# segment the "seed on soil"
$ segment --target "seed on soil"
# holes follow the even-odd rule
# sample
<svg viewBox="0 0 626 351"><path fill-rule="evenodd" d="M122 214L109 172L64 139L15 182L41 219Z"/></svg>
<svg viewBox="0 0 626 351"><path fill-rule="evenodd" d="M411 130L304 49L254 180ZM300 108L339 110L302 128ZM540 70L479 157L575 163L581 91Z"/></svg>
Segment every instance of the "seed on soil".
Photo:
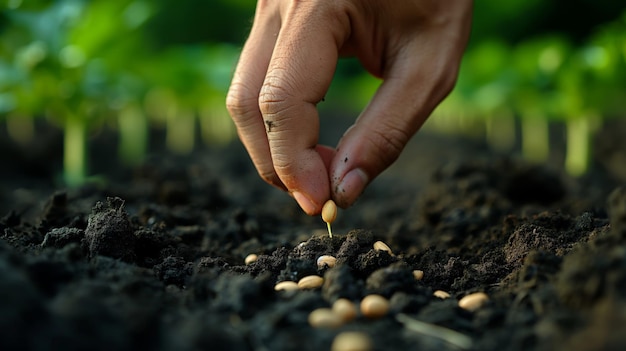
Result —
<svg viewBox="0 0 626 351"><path fill-rule="evenodd" d="M451 297L451 296L448 292L441 290L437 290L433 292L433 294L434 296L440 299L447 299Z"/></svg>
<svg viewBox="0 0 626 351"><path fill-rule="evenodd" d="M460 298L458 305L462 308L471 312L475 311L484 306L489 299L487 295L483 292L474 293L464 296L461 300Z"/></svg>
<svg viewBox="0 0 626 351"><path fill-rule="evenodd" d="M327 266L330 268L334 267L336 263L336 258L332 256L328 255L321 255L317 260L317 266L320 268L325 268L323 267Z"/></svg>
<svg viewBox="0 0 626 351"><path fill-rule="evenodd" d="M377 241L373 244L373 248L378 251L387 251L391 256L392 252L392 251L388 245L381 241Z"/></svg>
<svg viewBox="0 0 626 351"><path fill-rule="evenodd" d="M299 289L314 289L319 287L323 285L324 280L322 277L315 275L309 275L311 276L306 276L300 279L297 284Z"/></svg>
<svg viewBox="0 0 626 351"><path fill-rule="evenodd" d="M332 306L332 310L343 322L347 322L351 321L355 319L357 315L357 308L355 304L351 301L345 298L340 298L334 302Z"/></svg>
<svg viewBox="0 0 626 351"><path fill-rule="evenodd" d="M421 270L413 270L413 272L412 272L415 279L419 281L420 280L422 280L424 276L424 272Z"/></svg>
<svg viewBox="0 0 626 351"><path fill-rule="evenodd" d="M362 332L343 332L338 334L333 341L331 348L331 351L369 351L373 350L373 343L370 337L366 334Z"/></svg>
<svg viewBox="0 0 626 351"><path fill-rule="evenodd" d="M299 288L297 283L292 281L283 281L278 283L277 283L274 288L275 291L281 291L286 290L284 291L298 290Z"/></svg>
<svg viewBox="0 0 626 351"><path fill-rule="evenodd" d="M322 212L322 217L323 221L327 223L327 227L329 235L332 239L332 235L331 224L336 218L337 214L337 207L335 203L332 199L330 199L323 205Z"/></svg>
<svg viewBox="0 0 626 351"><path fill-rule="evenodd" d="M361 302L360 309L361 307L361 312L365 317L373 319L380 318L384 316L388 313L389 309L389 301L384 297L380 295L373 294L365 297Z"/></svg>
<svg viewBox="0 0 626 351"><path fill-rule="evenodd" d="M318 308L311 312L308 317L308 321L311 326L315 328L336 328L342 325L343 323L342 319L329 308Z"/></svg>
<svg viewBox="0 0 626 351"><path fill-rule="evenodd" d="M258 255L254 254L250 254L246 256L244 260L245 264L248 265L258 260Z"/></svg>

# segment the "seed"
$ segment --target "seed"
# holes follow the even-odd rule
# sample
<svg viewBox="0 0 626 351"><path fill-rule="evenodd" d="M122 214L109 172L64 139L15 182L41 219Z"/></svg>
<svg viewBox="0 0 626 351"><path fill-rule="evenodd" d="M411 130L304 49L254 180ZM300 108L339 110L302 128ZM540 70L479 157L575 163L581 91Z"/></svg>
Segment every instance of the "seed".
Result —
<svg viewBox="0 0 626 351"><path fill-rule="evenodd" d="M310 313L308 317L308 321L311 326L317 328L337 328L343 324L341 318L337 315L329 308L318 308Z"/></svg>
<svg viewBox="0 0 626 351"><path fill-rule="evenodd" d="M487 295L483 292L474 293L464 296L458 303L459 307L460 307L471 312L475 311L484 306L489 299Z"/></svg>
<svg viewBox="0 0 626 351"><path fill-rule="evenodd" d="M343 322L347 322L351 321L356 318L357 314L357 309L354 303L349 300L344 298L340 298L334 302L332 306L332 310Z"/></svg>
<svg viewBox="0 0 626 351"><path fill-rule="evenodd" d="M336 263L336 258L332 256L328 255L321 255L317 260L317 266L320 268L324 268L324 266L328 266L330 268L334 267Z"/></svg>
<svg viewBox="0 0 626 351"><path fill-rule="evenodd" d="M250 254L246 256L244 260L245 264L248 265L258 260L258 255L254 254Z"/></svg>
<svg viewBox="0 0 626 351"><path fill-rule="evenodd" d="M336 219L337 215L337 207L335 203L332 199L330 199L323 205L322 212L322 217L323 221L327 223L327 227L329 235L332 239L332 237L331 223Z"/></svg>
<svg viewBox="0 0 626 351"><path fill-rule="evenodd" d="M438 298L443 299L447 299L451 297L451 296L448 292L441 290L438 290L434 291L433 295Z"/></svg>
<svg viewBox="0 0 626 351"><path fill-rule="evenodd" d="M383 242L382 241L378 241L374 243L373 248L378 251L387 251L391 256L392 252L389 246Z"/></svg>
<svg viewBox="0 0 626 351"><path fill-rule="evenodd" d="M343 332L338 334L333 341L331 348L331 351L369 351L373 350L373 343L370 337L366 334L362 332Z"/></svg>
<svg viewBox="0 0 626 351"><path fill-rule="evenodd" d="M274 288L275 291L279 291L286 290L284 291L298 290L299 288L297 283L292 281L283 281L278 283L277 283Z"/></svg>
<svg viewBox="0 0 626 351"><path fill-rule="evenodd" d="M335 203L332 199L330 199L323 205L322 212L322 218L324 222L331 223L336 219L337 213L337 207Z"/></svg>
<svg viewBox="0 0 626 351"><path fill-rule="evenodd" d="M413 270L413 272L412 272L415 279L419 281L420 280L422 280L424 276L424 272L421 270Z"/></svg>
<svg viewBox="0 0 626 351"><path fill-rule="evenodd" d="M386 315L389 310L389 303L387 299L379 295L373 294L365 297L361 302L360 309L361 307L361 312L365 317L374 319L382 317Z"/></svg>
<svg viewBox="0 0 626 351"><path fill-rule="evenodd" d="M306 276L300 279L297 284L299 289L312 289L320 287L323 284L324 280L322 277L315 275L309 275L311 276Z"/></svg>

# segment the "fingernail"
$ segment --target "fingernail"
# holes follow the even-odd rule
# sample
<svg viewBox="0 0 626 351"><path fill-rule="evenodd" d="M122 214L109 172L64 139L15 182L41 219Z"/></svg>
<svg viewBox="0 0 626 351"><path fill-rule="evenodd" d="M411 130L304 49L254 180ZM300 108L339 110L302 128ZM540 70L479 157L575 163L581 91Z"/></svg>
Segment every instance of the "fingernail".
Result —
<svg viewBox="0 0 626 351"><path fill-rule="evenodd" d="M353 203L358 197L362 192L368 183L369 182L369 178L365 172L361 168L357 168L350 171L345 175L336 188L336 193L337 197L344 200L348 205Z"/></svg>
<svg viewBox="0 0 626 351"><path fill-rule="evenodd" d="M293 192L292 194L294 198L303 210L305 212L308 214L313 214L315 211L317 207L310 199L303 194L299 192Z"/></svg>

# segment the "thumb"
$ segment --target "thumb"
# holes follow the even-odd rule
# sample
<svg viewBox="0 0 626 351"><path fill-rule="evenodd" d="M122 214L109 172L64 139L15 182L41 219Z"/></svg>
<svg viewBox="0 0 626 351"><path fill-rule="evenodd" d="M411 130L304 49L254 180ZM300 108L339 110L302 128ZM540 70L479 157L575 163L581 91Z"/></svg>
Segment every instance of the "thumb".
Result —
<svg viewBox="0 0 626 351"><path fill-rule="evenodd" d="M436 48L427 51L423 48L409 45L399 55L385 76L383 82L369 104L361 114L355 123L344 135L338 145L336 154L331 164L330 175L332 196L339 206L344 208L353 204L368 184L396 160L410 139L422 125L434 108L451 90L456 79L460 55L441 54ZM449 57L451 60L442 60L441 57Z"/></svg>

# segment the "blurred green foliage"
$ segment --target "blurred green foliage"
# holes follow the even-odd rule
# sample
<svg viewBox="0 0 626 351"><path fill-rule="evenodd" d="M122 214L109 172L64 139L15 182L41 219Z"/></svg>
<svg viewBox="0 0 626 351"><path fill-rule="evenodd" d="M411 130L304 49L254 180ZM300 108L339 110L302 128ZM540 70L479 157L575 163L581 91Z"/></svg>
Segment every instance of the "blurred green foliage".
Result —
<svg viewBox="0 0 626 351"><path fill-rule="evenodd" d="M189 151L189 144L178 144L186 133L194 133L194 117L199 119L205 139L223 140L234 133L223 105L225 95L240 48L251 26L256 1L250 0L0 0L0 119L23 121L14 125L25 126L24 119L44 117L68 129L73 125L73 141L80 143L80 134L106 123L120 127L124 154L133 154L133 144L146 144L145 137L133 138L141 128L160 123L172 130L168 145L182 152ZM472 34L456 88L435 113L481 119L498 114L568 121L582 116L621 117L626 106L626 3L612 0L559 0L548 2L536 0L477 0L475 4ZM355 112L364 107L380 82L368 76L355 60L344 60L338 65L336 77L322 109ZM122 120L120 116L132 116L133 123ZM141 152L129 158L141 159Z"/></svg>

